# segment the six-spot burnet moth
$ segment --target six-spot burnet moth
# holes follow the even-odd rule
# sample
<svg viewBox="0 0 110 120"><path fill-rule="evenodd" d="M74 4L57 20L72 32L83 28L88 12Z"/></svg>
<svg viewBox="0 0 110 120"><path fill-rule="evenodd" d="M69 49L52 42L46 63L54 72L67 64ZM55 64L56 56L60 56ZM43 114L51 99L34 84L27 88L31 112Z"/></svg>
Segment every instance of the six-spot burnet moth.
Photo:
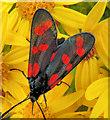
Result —
<svg viewBox="0 0 110 120"><path fill-rule="evenodd" d="M25 101L29 99L31 99L32 103L32 110L33 112L33 107L35 100L38 105L43 115L44 119L46 119L44 114L40 106L37 101L40 95L43 94L46 102L45 93L50 90L61 81L76 65L78 65L89 52L93 46L95 41L95 39L94 35L88 32L83 32L75 35L71 37L64 41L64 37L59 40L57 38L57 31L54 19L48 11L44 9L38 9L34 15L32 23L31 32L30 50L29 59L28 73L28 77L25 76L24 72L18 69L10 69L13 70L18 70L22 72L25 77L29 80L30 90L31 91L27 97L22 101L11 108L3 114L2 114L1 118L5 116L8 112L18 105ZM61 42L58 41L62 40L61 41Z"/></svg>

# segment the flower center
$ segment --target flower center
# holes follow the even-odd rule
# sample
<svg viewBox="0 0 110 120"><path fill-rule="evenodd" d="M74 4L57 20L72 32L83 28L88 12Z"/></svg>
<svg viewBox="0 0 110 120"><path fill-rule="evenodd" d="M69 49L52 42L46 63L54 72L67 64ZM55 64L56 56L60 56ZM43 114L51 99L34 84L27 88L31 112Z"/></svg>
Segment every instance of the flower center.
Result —
<svg viewBox="0 0 110 120"><path fill-rule="evenodd" d="M87 59L93 58L96 52L95 46L93 46L93 47L89 53L88 53L84 59L85 60L89 60Z"/></svg>
<svg viewBox="0 0 110 120"><path fill-rule="evenodd" d="M38 8L44 8L48 10L49 12L55 7L55 3L53 2L17 2L16 6L18 7L18 12L20 16L29 20L30 21L31 21L35 12Z"/></svg>
<svg viewBox="0 0 110 120"><path fill-rule="evenodd" d="M43 116L38 106L37 106L36 102L34 103L33 114L32 113L32 103L30 103L24 108L23 108L22 112L23 118L43 118ZM48 109L48 107L46 108L45 102L40 103L38 104L41 106L41 110L42 109L44 114L46 118L53 118L53 114L52 116L50 112Z"/></svg>
<svg viewBox="0 0 110 120"><path fill-rule="evenodd" d="M3 63L2 64L2 70L1 68L2 72L0 70L0 72L2 75L2 81L7 80L8 80L9 76L9 73L10 69L9 65L7 65Z"/></svg>

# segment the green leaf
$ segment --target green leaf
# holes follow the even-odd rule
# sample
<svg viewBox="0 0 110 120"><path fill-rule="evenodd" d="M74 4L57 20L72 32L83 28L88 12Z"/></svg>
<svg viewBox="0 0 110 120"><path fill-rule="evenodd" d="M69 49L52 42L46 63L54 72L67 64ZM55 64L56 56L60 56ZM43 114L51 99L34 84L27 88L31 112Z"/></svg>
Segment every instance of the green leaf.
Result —
<svg viewBox="0 0 110 120"><path fill-rule="evenodd" d="M61 33L67 35L68 35L65 31L60 23L59 22L58 28L60 32Z"/></svg>
<svg viewBox="0 0 110 120"><path fill-rule="evenodd" d="M69 8L73 9L86 15L87 15L96 3L97 2L81 2L73 5L69 5Z"/></svg>
<svg viewBox="0 0 110 120"><path fill-rule="evenodd" d="M72 82L70 86L70 88L67 88L69 89L65 92L64 96L65 95L68 93L72 93L76 91L75 88L75 79L76 67L71 71L71 74L73 74L73 78Z"/></svg>
<svg viewBox="0 0 110 120"><path fill-rule="evenodd" d="M4 52L9 52L11 49L11 45L5 45L3 51Z"/></svg>
<svg viewBox="0 0 110 120"><path fill-rule="evenodd" d="M12 10L16 7L16 3L15 2L9 11L8 14L10 14Z"/></svg>
<svg viewBox="0 0 110 120"><path fill-rule="evenodd" d="M110 76L110 71L105 65L103 66L99 67L107 71L108 72L108 76Z"/></svg>
<svg viewBox="0 0 110 120"><path fill-rule="evenodd" d="M84 105L83 105L79 107L76 112L83 111L87 111L88 109L88 107Z"/></svg>

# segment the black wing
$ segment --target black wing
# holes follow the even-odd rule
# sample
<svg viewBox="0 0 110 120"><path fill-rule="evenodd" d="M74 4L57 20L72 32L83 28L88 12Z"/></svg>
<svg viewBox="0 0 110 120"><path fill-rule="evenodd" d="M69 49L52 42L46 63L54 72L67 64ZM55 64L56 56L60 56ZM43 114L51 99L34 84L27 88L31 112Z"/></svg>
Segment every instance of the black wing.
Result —
<svg viewBox="0 0 110 120"><path fill-rule="evenodd" d="M95 41L95 36L88 32L84 32L82 33L76 34L76 35L69 38L64 42L58 50L56 54L46 70L46 73L48 77L48 85L52 88L62 79L77 65L78 65L89 52L93 46Z"/></svg>
<svg viewBox="0 0 110 120"><path fill-rule="evenodd" d="M35 77L41 70L41 72L45 71L45 70L49 63L49 61L53 51L56 47L57 30L55 24L55 22L53 18L49 12L47 10L43 9L38 9L34 15L32 23L31 32L31 36L30 51L29 62L28 73L28 77L33 77L31 76Z"/></svg>

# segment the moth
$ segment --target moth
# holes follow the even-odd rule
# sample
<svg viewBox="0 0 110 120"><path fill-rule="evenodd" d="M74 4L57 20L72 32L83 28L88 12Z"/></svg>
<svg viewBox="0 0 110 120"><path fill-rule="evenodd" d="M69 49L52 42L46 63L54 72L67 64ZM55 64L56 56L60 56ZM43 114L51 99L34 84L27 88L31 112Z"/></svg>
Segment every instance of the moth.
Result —
<svg viewBox="0 0 110 120"><path fill-rule="evenodd" d="M11 108L3 114L2 114L0 118L4 117L5 115L15 107L25 101L29 99L31 99L32 103L32 110L33 112L33 107L35 100L38 105L43 115L44 119L46 119L44 114L40 106L37 101L40 95L44 95L45 102L46 102L45 93L52 89L53 88L57 85L63 83L62 80L65 76L83 60L85 56L89 53L93 46L95 41L95 38L93 34L89 32L83 32L70 37L66 40L64 38L58 39L57 38L57 31L54 19L48 11L44 9L38 9L35 13L32 21L31 32L30 49L29 58L28 73L28 77L26 77L26 76L22 70L16 69L10 69L13 70L17 70L23 73L24 76L28 79L30 88L30 92L28 96L22 101Z"/></svg>

